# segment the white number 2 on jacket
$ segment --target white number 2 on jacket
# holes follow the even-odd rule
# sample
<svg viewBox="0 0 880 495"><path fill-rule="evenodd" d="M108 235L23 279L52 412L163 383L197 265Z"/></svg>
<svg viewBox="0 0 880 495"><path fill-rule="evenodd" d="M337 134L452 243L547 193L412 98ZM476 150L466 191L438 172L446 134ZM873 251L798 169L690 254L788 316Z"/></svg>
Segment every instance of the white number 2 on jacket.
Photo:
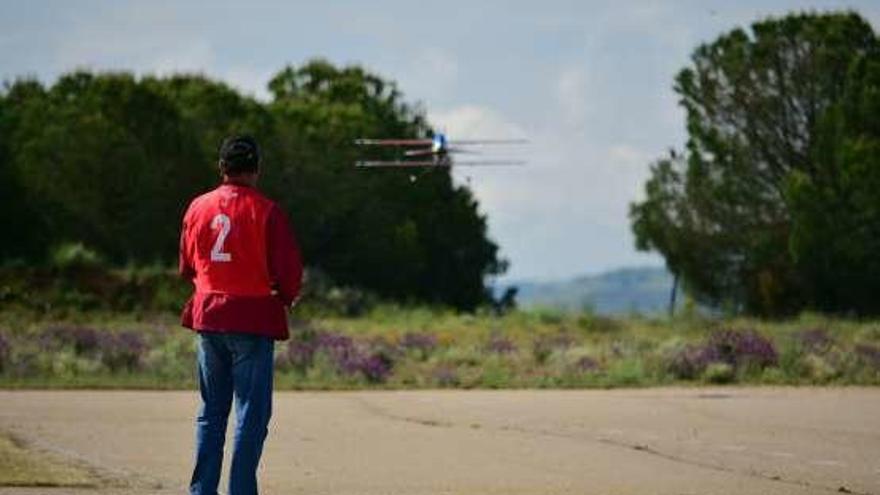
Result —
<svg viewBox="0 0 880 495"><path fill-rule="evenodd" d="M225 214L219 213L212 218L211 225L211 230L219 230L218 234L210 254L211 262L228 262L232 260L231 253L223 252L224 243L231 228L231 222L229 217Z"/></svg>

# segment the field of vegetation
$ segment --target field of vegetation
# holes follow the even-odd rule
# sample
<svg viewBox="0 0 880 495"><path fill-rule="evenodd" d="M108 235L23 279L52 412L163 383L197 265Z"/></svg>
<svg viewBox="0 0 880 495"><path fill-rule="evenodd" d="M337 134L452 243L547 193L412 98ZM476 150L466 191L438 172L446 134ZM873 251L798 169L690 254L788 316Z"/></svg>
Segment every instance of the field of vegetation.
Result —
<svg viewBox="0 0 880 495"><path fill-rule="evenodd" d="M384 303L362 291L322 286L320 277L310 276L302 302L290 315L291 340L276 343L277 387L290 389L423 388L541 388L645 386L712 383L880 385L880 321L831 318L809 313L785 321L706 316L688 305L673 318L632 315L611 318L593 313L487 307L468 314L441 307ZM171 270L162 267L108 268L79 247L69 246L44 267L10 266L0 269L0 387L159 388L194 388L196 335L178 325L179 309L192 289Z"/></svg>
<svg viewBox="0 0 880 495"><path fill-rule="evenodd" d="M708 319L686 315L672 320L641 317L610 318L589 314L564 314L546 311L463 314L426 308L405 308L381 305L358 318L322 315L292 319L292 339L276 345L276 381L280 389L433 388L540 388L615 387L713 383L880 385L880 322L835 320L808 314L786 322L768 322L746 319ZM101 312L34 320L5 311L0 320L0 386L10 388L187 388L195 386L195 335L177 325L175 314L164 312L146 314Z"/></svg>

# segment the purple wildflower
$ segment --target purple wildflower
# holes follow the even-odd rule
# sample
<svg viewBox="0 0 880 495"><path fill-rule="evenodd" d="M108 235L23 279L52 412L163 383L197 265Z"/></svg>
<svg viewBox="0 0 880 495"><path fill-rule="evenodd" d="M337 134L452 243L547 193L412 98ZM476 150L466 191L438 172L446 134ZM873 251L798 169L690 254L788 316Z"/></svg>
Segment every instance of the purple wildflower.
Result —
<svg viewBox="0 0 880 495"><path fill-rule="evenodd" d="M329 355L339 370L348 373L352 373L356 370L360 357L359 349L354 345L354 341L349 337L342 334L327 332L319 332L316 336L315 340L316 350L324 352Z"/></svg>
<svg viewBox="0 0 880 495"><path fill-rule="evenodd" d="M3 332L0 332L0 372L4 371L8 362L11 348L9 341L6 337Z"/></svg>
<svg viewBox="0 0 880 495"><path fill-rule="evenodd" d="M455 386L459 384L460 380L454 367L446 365L440 365L432 370L432 380L440 386L444 387L451 386Z"/></svg>
<svg viewBox="0 0 880 495"><path fill-rule="evenodd" d="M669 357L666 366L667 370L680 379L691 379L703 373L708 366L713 363L722 363L730 365L734 369L751 366L763 369L767 367L776 366L778 362L778 354L772 341L752 330L741 331L731 330L714 331L702 344L689 344L678 350Z"/></svg>
<svg viewBox="0 0 880 495"><path fill-rule="evenodd" d="M100 341L101 345L101 361L112 371L125 370L130 371L134 371L141 367L142 354L146 351L147 347L142 336L138 333L130 331L113 334L109 333L101 335Z"/></svg>
<svg viewBox="0 0 880 495"><path fill-rule="evenodd" d="M544 363L555 350L565 350L571 347L574 343L573 337L566 333L559 333L552 335L543 335L537 338L533 343L533 356L538 363Z"/></svg>
<svg viewBox="0 0 880 495"><path fill-rule="evenodd" d="M424 358L437 347L437 336L427 333L419 333L409 332L402 337L399 344L401 348L407 351L414 351L420 353Z"/></svg>
<svg viewBox="0 0 880 495"><path fill-rule="evenodd" d="M819 328L804 330L798 332L794 335L797 343L802 350L806 352L818 353L822 353L830 349L834 343L833 339L825 329Z"/></svg>
<svg viewBox="0 0 880 495"><path fill-rule="evenodd" d="M745 365L752 365L762 368L774 366L778 363L778 354L772 341L752 330L739 331L733 330L720 330L710 335L707 344L711 352L716 353L719 361L729 364L735 368Z"/></svg>
<svg viewBox="0 0 880 495"><path fill-rule="evenodd" d="M880 370L880 347L870 344L863 343L856 345L854 350L857 357L876 370Z"/></svg>
<svg viewBox="0 0 880 495"><path fill-rule="evenodd" d="M287 351L285 357L289 364L300 371L304 371L312 365L317 347L316 343L312 340L302 340L294 337L288 344Z"/></svg>
<svg viewBox="0 0 880 495"><path fill-rule="evenodd" d="M380 383L385 381L391 373L393 365L391 358L384 354L380 353L375 353L362 359L359 370L367 380L373 383Z"/></svg>
<svg viewBox="0 0 880 495"><path fill-rule="evenodd" d="M598 370L599 366L598 362L594 359L588 356L583 356L576 361L574 365L575 370L583 373L594 372Z"/></svg>
<svg viewBox="0 0 880 495"><path fill-rule="evenodd" d="M39 338L41 347L46 349L57 350L63 347L72 347L75 353L81 355L92 354L97 352L102 343L102 333L87 327L69 327L55 326L44 329Z"/></svg>
<svg viewBox="0 0 880 495"><path fill-rule="evenodd" d="M674 352L668 359L666 365L667 370L676 377L680 379L692 379L698 376L711 362L716 361L718 356L714 353L712 349L705 346L689 344Z"/></svg>
<svg viewBox="0 0 880 495"><path fill-rule="evenodd" d="M505 337L498 335L493 335L489 340L485 348L490 352L501 354L509 354L515 352L517 348L511 340Z"/></svg>
<svg viewBox="0 0 880 495"><path fill-rule="evenodd" d="M291 342L288 347L287 357L294 366L304 370L313 364L315 354L319 352L327 355L339 373L346 375L363 375L368 381L376 383L385 381L392 371L394 360L394 353L388 342L375 340L372 345L376 349L370 350L370 346L355 341L350 337L339 333L320 331L302 337Z"/></svg>

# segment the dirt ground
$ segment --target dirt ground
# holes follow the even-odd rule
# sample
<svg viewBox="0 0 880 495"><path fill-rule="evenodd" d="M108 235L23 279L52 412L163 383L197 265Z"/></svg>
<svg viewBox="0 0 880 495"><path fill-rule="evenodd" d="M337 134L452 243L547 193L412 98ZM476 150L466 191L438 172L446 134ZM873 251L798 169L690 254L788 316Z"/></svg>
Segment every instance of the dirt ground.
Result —
<svg viewBox="0 0 880 495"><path fill-rule="evenodd" d="M425 391L414 392L276 393L274 414L260 475L262 494L482 494L801 494L842 493L880 494L880 389L849 388L835 389L722 388L594 391ZM93 469L107 482L99 489L0 488L0 494L185 493L191 467L194 415L198 405L196 392L68 391L0 391L0 428L30 442L33 448L52 451Z"/></svg>

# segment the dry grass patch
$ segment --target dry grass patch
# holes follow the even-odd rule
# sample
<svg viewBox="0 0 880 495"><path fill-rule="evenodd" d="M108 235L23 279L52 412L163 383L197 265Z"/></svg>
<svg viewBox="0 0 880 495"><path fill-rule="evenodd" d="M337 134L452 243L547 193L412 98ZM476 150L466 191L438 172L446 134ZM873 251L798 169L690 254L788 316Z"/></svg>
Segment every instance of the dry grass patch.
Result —
<svg viewBox="0 0 880 495"><path fill-rule="evenodd" d="M0 486L66 486L89 487L98 485L98 481L95 476L86 469L72 464L47 453L34 451L13 437L0 433Z"/></svg>

